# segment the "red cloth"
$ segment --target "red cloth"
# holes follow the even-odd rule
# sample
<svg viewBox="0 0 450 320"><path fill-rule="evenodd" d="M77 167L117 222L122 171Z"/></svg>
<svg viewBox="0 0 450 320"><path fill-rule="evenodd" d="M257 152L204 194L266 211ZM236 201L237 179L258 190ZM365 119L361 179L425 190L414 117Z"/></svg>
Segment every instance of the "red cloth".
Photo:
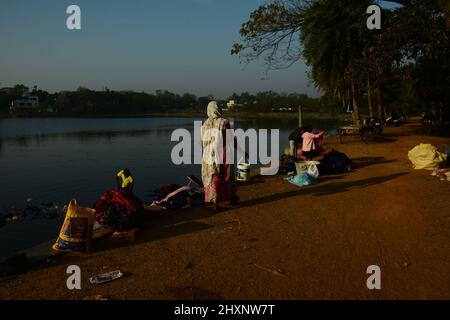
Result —
<svg viewBox="0 0 450 320"><path fill-rule="evenodd" d="M102 195L99 201L94 204L93 208L95 211L96 221L102 225L109 226L116 230L121 231L132 229L136 224L139 214L142 213L142 201L134 196L134 195L127 190L111 190Z"/></svg>

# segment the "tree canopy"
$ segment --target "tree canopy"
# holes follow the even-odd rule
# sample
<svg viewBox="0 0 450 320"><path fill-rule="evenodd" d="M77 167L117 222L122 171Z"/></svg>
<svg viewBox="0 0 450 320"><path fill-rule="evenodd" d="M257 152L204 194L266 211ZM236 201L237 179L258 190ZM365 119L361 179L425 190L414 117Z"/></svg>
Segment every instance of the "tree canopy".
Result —
<svg viewBox="0 0 450 320"><path fill-rule="evenodd" d="M383 117L390 111L408 112L420 105L424 108L431 103L445 105L449 102L450 74L450 5L449 0L409 0L387 1L399 5L394 9L382 9L382 30L370 30L366 27L367 15L366 10L369 5L381 3L373 0L274 0L261 6L252 12L248 21L242 24L240 31L241 41L233 45L231 54L238 54L247 63L257 59L264 59L268 70L288 67L302 58L309 67L309 78L326 95L336 97L343 109L351 105L354 111L354 120L359 121L361 104L368 107L368 114ZM376 101L377 113L371 106Z"/></svg>

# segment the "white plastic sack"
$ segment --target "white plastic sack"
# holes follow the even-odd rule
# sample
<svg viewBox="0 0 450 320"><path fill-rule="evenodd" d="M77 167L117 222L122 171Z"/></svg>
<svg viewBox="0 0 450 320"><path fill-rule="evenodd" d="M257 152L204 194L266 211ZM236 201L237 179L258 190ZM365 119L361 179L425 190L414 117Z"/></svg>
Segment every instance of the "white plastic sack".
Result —
<svg viewBox="0 0 450 320"><path fill-rule="evenodd" d="M317 165L314 163L310 164L309 164L306 172L312 177L314 177L316 180L319 176L319 171Z"/></svg>
<svg viewBox="0 0 450 320"><path fill-rule="evenodd" d="M303 161L301 162L297 162L296 164L296 168L297 174L301 174L301 173L305 172L312 177L316 179L319 177L319 171L317 165L321 163L318 162L316 161Z"/></svg>

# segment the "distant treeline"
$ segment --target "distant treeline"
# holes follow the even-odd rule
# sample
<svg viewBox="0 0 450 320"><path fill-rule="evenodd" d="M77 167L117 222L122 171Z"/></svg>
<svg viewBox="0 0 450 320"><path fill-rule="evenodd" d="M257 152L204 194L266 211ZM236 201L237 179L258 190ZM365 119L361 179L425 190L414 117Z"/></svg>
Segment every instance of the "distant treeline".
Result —
<svg viewBox="0 0 450 320"><path fill-rule="evenodd" d="M204 111L208 103L215 98L211 95L198 97L190 93L176 94L166 90L156 90L154 94L142 92L124 91L113 91L106 88L102 91L96 91L81 87L74 91L63 91L56 93L52 93L39 89L35 86L32 90L23 85L17 85L11 88L0 88L0 113L7 114L13 100L21 98L26 93L39 97L39 108L27 113L50 112L66 115L85 115L146 114L168 112L181 112ZM219 101L225 108L228 100L233 100L235 104L234 111L268 112L282 110L289 110L296 111L300 104L312 111L320 111L328 106L323 106L320 99L309 98L306 94L282 94L270 91L253 94L245 92L241 94L233 94L225 100Z"/></svg>

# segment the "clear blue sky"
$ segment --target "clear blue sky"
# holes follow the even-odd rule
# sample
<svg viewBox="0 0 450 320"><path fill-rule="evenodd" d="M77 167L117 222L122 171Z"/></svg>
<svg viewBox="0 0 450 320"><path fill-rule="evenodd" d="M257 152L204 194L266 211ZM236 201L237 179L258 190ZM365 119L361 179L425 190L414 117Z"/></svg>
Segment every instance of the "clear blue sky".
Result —
<svg viewBox="0 0 450 320"><path fill-rule="evenodd" d="M229 55L232 44L239 40L240 25L248 19L250 12L266 1L254 0L139 0L126 1L86 0L42 0L36 1L14 0L0 0L0 86L9 86L20 83L30 86L36 85L48 91L73 90L80 86L86 86L92 89L101 89L106 86L110 89L153 92L157 89L168 90L178 93L190 92L199 95L213 94L218 98L224 98L234 92L273 90L281 92L297 92L318 95L313 86L308 83L304 62L299 62L287 70L273 71L266 77L263 63L259 62L246 66L239 63L239 57ZM69 31L66 27L66 7L71 4L80 5L82 13L82 31Z"/></svg>

